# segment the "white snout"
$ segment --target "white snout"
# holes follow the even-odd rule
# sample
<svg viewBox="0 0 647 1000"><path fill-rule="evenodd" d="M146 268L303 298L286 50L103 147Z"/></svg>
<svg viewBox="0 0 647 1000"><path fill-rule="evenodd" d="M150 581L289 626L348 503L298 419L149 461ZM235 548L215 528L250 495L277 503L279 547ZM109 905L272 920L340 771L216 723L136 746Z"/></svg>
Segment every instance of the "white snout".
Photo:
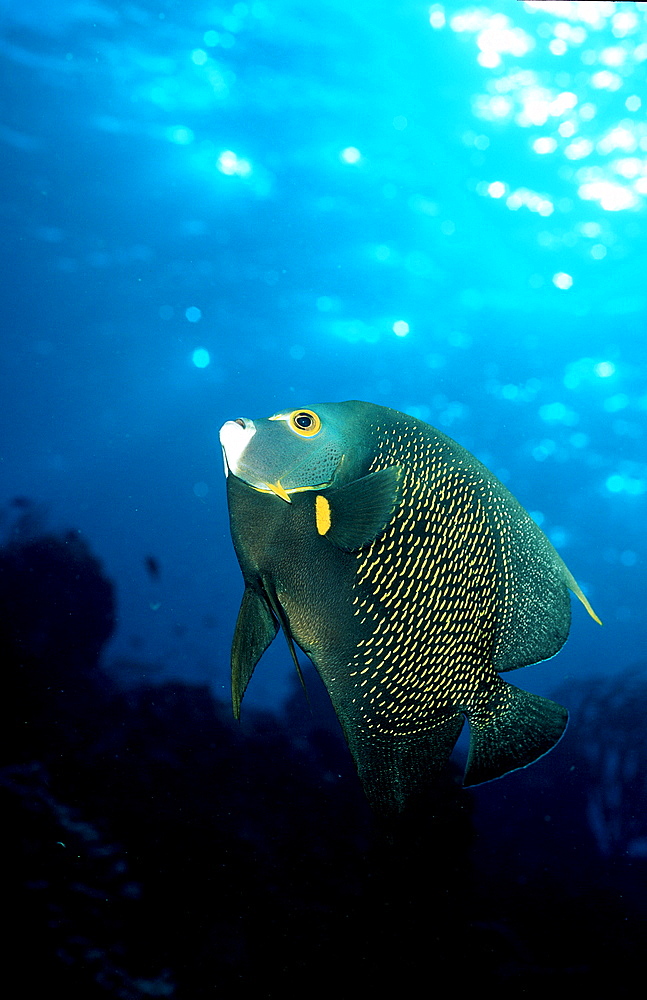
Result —
<svg viewBox="0 0 647 1000"><path fill-rule="evenodd" d="M225 470L226 477L230 471L235 475L237 475L242 456L249 442L256 432L253 421L246 418L240 418L240 422L232 420L225 422L220 431L220 441L222 446Z"/></svg>

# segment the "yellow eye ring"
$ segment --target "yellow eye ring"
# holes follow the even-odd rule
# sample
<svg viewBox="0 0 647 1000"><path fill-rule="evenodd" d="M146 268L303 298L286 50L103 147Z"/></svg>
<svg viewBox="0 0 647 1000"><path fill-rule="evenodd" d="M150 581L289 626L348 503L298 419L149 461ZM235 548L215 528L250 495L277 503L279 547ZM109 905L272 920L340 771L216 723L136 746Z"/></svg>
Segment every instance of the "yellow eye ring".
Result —
<svg viewBox="0 0 647 1000"><path fill-rule="evenodd" d="M321 428L321 420L314 411L305 409L301 410L296 410L291 413L288 419L289 427L296 433L304 437L311 437L317 434Z"/></svg>

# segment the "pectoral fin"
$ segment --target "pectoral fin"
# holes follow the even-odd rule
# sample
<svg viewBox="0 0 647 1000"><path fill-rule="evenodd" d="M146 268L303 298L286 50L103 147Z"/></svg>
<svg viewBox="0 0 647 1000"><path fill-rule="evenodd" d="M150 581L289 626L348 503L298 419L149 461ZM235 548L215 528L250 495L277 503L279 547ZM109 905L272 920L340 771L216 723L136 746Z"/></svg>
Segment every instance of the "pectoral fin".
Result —
<svg viewBox="0 0 647 1000"><path fill-rule="evenodd" d="M401 484L403 469L395 465L371 474L337 489L328 490L317 495L315 502L316 522L317 530L339 548L348 551L354 551L370 543L384 531L400 502Z"/></svg>
<svg viewBox="0 0 647 1000"><path fill-rule="evenodd" d="M235 719L240 717L240 707L246 688L258 661L275 637L278 630L278 624L263 596L252 587L247 586L244 593L234 633L231 656L232 684L232 706Z"/></svg>

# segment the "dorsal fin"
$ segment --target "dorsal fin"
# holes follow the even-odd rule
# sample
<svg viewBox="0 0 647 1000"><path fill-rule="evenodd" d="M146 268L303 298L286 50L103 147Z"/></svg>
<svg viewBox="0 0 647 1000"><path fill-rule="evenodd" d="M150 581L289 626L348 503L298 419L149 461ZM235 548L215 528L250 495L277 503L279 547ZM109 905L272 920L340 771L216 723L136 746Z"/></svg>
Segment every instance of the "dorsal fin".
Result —
<svg viewBox="0 0 647 1000"><path fill-rule="evenodd" d="M569 588L581 602L589 614L598 624L602 625L602 622L593 609L586 596L566 566L565 565L566 575L566 581Z"/></svg>

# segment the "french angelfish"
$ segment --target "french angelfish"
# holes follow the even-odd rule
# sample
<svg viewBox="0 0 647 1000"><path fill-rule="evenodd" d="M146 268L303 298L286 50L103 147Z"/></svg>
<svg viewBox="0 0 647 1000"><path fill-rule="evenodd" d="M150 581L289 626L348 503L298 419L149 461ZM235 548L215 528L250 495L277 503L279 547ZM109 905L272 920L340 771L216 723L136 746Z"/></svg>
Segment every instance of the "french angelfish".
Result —
<svg viewBox="0 0 647 1000"><path fill-rule="evenodd" d="M439 430L406 414L365 402L351 401L283 411L267 419L227 421L221 429L232 537L246 585L231 647L233 715L239 717L242 698L257 662L281 627L298 668L295 643L311 658L327 688L370 803L381 813L400 811L409 796L431 782L445 766L467 717L471 731L465 785L488 781L537 760L561 739L569 714L560 704L509 685L499 674L553 656L566 640L570 624L569 590L577 596L594 619L599 621L579 586L550 542L513 496L474 456Z"/></svg>

